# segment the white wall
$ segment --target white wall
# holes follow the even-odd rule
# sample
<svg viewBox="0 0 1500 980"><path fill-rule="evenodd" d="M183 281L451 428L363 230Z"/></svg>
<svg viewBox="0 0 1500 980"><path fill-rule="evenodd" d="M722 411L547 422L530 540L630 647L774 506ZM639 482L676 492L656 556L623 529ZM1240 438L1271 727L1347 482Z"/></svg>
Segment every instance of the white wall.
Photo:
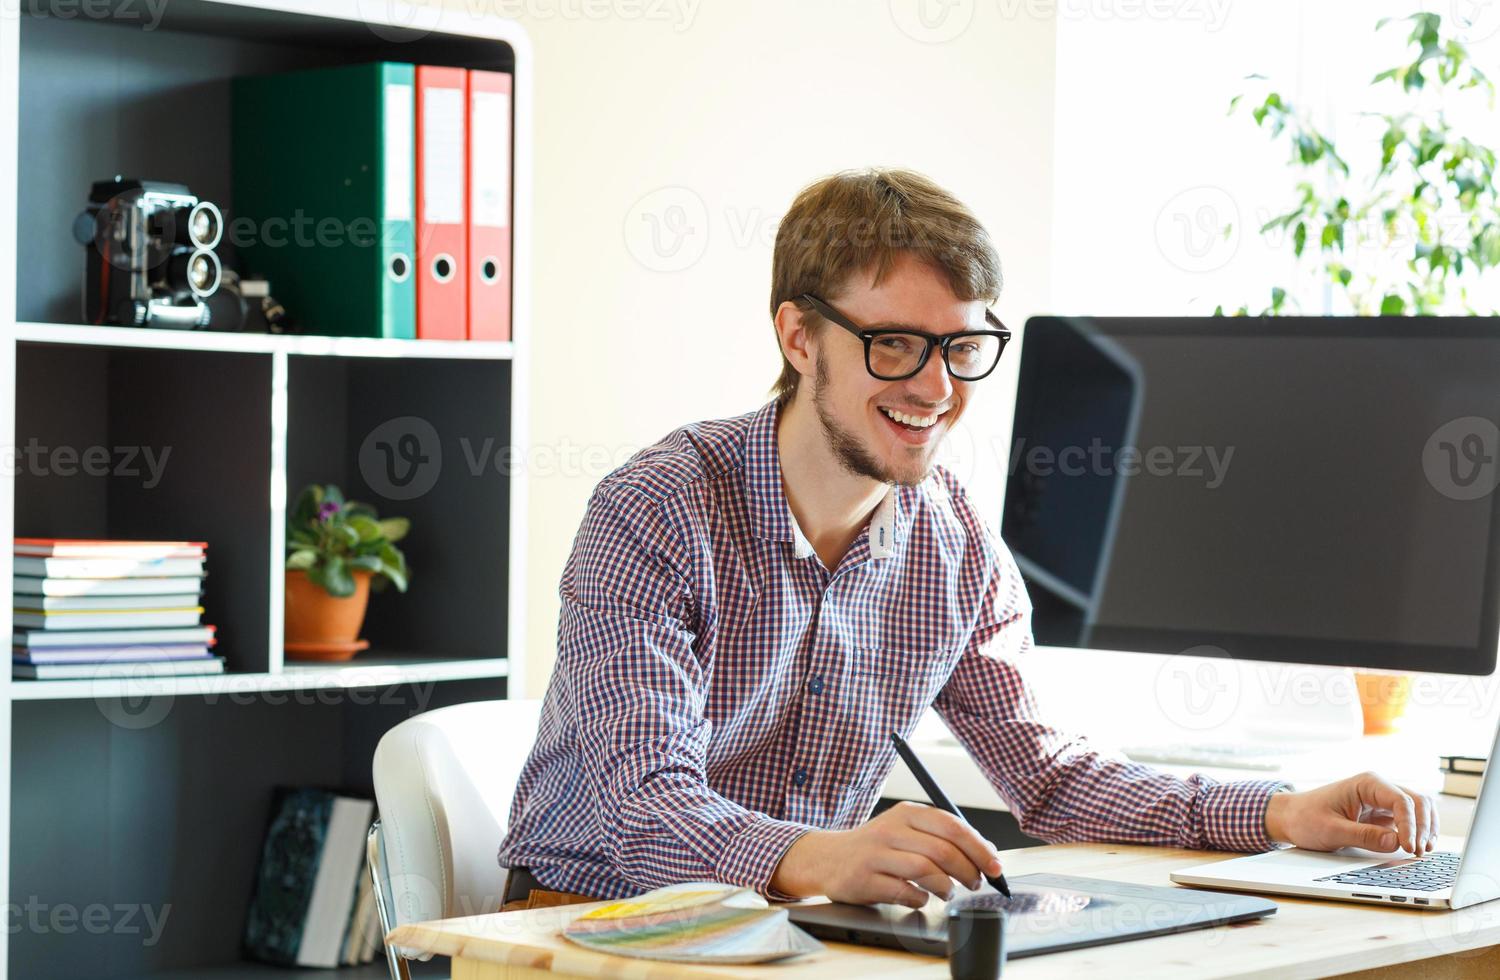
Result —
<svg viewBox="0 0 1500 980"><path fill-rule="evenodd" d="M996 238L1007 280L998 311L1013 328L1039 312L1206 313L1217 303L1262 302L1268 282L1288 278L1289 245L1262 239L1254 230L1290 198L1284 152L1226 104L1253 71L1271 76L1342 140L1359 124L1351 99L1375 64L1393 63L1403 47L1395 28L1378 45L1370 35L1375 19L1424 7L1451 17L1463 4L1388 0L1112 2L1082 0L430 0L447 5L443 17L502 16L518 19L531 35L536 57L535 258L528 640L528 693L543 691L554 659L557 579L591 487L618 462L685 421L742 413L762 404L778 363L767 310L771 248L777 220L801 185L833 170L871 164L914 166L946 185L972 206ZM1015 362L1012 357L995 377L947 456L992 516L997 516ZM1485 59L1500 49L1500 5L1491 4L1467 34ZM1213 243L1204 231L1233 222L1232 239Z"/></svg>
<svg viewBox="0 0 1500 980"><path fill-rule="evenodd" d="M490 11L514 15L531 33L536 58L535 255L529 556L529 694L543 692L554 659L558 577L592 486L623 457L688 421L739 414L763 405L779 364L768 311L770 262L776 222L801 186L830 171L872 164L912 166L947 186L973 208L994 235L1008 282L997 310L1008 323L1040 311L1049 292L1053 27L1049 20L1005 16L993 5L966 3L944 7L929 0L665 0L601 0L597 3L493 0ZM998 514L998 463L988 454L993 434L1009 430L1008 399L996 380L987 421L975 405L968 453L983 459L960 463ZM454 10L485 8L480 0L447 0ZM929 4L927 27L918 15L918 2Z"/></svg>

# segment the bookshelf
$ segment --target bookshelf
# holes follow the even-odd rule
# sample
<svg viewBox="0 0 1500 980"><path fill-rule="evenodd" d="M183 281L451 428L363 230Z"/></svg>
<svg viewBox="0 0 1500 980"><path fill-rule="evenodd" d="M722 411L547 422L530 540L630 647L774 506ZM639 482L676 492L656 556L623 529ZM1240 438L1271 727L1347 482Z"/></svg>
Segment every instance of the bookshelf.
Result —
<svg viewBox="0 0 1500 980"><path fill-rule="evenodd" d="M528 371L533 66L526 34L515 22L389 0L104 0L82 5L23 4L0 19L0 242L10 243L0 285L0 535L179 538L209 541L204 621L216 624L229 671L221 676L0 682L0 835L0 886L13 928L0 934L0 977L303 976L240 961L239 939L273 786L310 783L370 792L369 761L381 733L420 710L523 692L525 475ZM91 181L115 174L180 182L230 215L229 80L238 75L389 59L514 73L512 341L505 342L410 341L300 335L200 332L79 325L83 252L70 233ZM288 661L282 649L284 519L289 498L312 481L338 484L385 515L410 517L411 591L372 596L364 632L373 647L345 664ZM385 499L369 466L369 433L400 419L420 419L437 438L430 487L409 499ZM153 941L138 927L147 909L166 914ZM379 963L324 976L383 977ZM81 465L81 451L102 446L92 471ZM9 564L3 565L0 592L11 593Z"/></svg>

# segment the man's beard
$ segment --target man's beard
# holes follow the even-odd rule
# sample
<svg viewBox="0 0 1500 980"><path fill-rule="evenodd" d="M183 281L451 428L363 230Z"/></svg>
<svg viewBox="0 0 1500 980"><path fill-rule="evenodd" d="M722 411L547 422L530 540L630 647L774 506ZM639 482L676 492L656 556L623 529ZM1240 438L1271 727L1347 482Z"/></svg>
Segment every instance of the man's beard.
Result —
<svg viewBox="0 0 1500 980"><path fill-rule="evenodd" d="M866 449L857 438L839 425L830 412L824 396L830 379L824 360L820 356L816 359L812 401L818 419L824 431L835 457L843 468L855 475L875 480L881 483L915 487L926 480L931 471L931 459L917 477L904 479L886 469Z"/></svg>

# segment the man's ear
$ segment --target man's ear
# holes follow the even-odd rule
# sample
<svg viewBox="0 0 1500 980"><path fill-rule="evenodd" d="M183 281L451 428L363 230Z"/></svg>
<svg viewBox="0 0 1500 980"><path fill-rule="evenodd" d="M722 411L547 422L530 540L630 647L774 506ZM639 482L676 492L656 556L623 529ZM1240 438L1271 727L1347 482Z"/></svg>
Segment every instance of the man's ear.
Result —
<svg viewBox="0 0 1500 980"><path fill-rule="evenodd" d="M793 301L784 301L777 309L774 324L782 352L797 372L806 377L813 377L815 373L815 341L804 321L804 316L812 317L812 313L804 314Z"/></svg>

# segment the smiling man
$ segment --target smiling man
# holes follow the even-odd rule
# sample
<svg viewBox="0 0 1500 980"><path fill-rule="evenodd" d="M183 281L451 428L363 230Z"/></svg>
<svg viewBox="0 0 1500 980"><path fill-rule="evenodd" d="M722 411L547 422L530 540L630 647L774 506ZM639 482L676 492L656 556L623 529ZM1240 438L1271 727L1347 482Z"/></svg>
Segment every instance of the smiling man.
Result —
<svg viewBox="0 0 1500 980"><path fill-rule="evenodd" d="M711 880L751 887L778 899L819 894L846 901L920 904L1002 870L993 847L961 821L932 807L905 803L869 817L895 757L889 732L907 733L934 706L1018 818L1022 831L1047 841L1101 840L1252 851L1287 842L1325 850L1347 845L1424 853L1437 831L1434 802L1368 773L1304 793L1275 782L1178 778L1106 753L1047 724L1016 665L1031 649L1030 606L1016 565L934 454L1002 355L1010 335L987 308L1000 292L999 260L984 228L960 202L919 174L873 169L829 176L801 192L777 231L770 310L784 361L774 401L747 416L684 426L607 477L595 490L562 577L559 646L535 747L522 775L499 860L510 869L507 909L625 896L674 882Z"/></svg>

